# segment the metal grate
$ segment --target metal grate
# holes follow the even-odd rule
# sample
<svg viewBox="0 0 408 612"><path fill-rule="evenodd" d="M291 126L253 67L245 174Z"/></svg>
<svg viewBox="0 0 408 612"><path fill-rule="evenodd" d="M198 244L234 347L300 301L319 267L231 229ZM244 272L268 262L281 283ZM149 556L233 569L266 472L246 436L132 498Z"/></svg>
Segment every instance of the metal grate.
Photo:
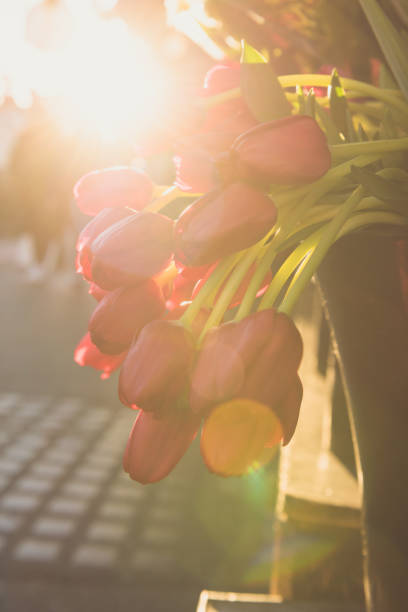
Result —
<svg viewBox="0 0 408 612"><path fill-rule="evenodd" d="M148 576L162 574L161 579L182 577L185 567L183 560L181 541L185 535L186 529L180 509L188 498L195 472L179 469L164 482L146 487L132 482L122 469L121 461L124 448L135 414L126 410L113 410L73 398L40 397L33 399L12 393L0 395L0 557L3 568L9 576L46 573L48 578L54 574L68 574L78 578L94 573L132 579L136 573Z"/></svg>

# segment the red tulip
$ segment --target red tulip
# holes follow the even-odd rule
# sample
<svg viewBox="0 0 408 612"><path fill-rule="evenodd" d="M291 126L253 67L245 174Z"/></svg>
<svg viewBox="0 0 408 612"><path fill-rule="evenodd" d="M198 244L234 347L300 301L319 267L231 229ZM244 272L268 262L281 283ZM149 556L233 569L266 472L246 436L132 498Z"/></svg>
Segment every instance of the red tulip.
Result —
<svg viewBox="0 0 408 612"><path fill-rule="evenodd" d="M245 130L250 128L257 124L257 122L250 112L243 98L237 97L232 99L221 102L209 108L202 128L207 131L219 130L231 132L235 131L237 135ZM224 92L228 90L239 88L241 80L241 63L227 61L216 65L209 70L204 80L204 87L201 93L203 97L213 96Z"/></svg>
<svg viewBox="0 0 408 612"><path fill-rule="evenodd" d="M176 168L176 184L183 190L203 193L218 187L219 183L216 161L219 155L227 151L238 136L258 124L242 98L235 98L215 105L208 109L199 129L196 133L187 134L183 140L177 142L175 147L176 153L174 160ZM203 88L199 95L204 98L218 94L230 89L238 88L240 84L240 63L226 61L213 67L206 75Z"/></svg>
<svg viewBox="0 0 408 612"><path fill-rule="evenodd" d="M285 315L270 310L256 313L237 323L229 323L210 331L205 340L193 374L190 401L193 411L206 414L201 437L201 452L206 465L211 471L224 476L239 475L261 466L271 459L281 438L286 445L293 435L297 422L302 395L302 387L297 371L301 356L302 346L300 336L291 320Z"/></svg>
<svg viewBox="0 0 408 612"><path fill-rule="evenodd" d="M164 269L170 262L173 250L173 221L166 216L146 211L134 214L118 222L100 234L92 244L92 280L104 289L112 290L122 286L134 285L154 276Z"/></svg>
<svg viewBox="0 0 408 612"><path fill-rule="evenodd" d="M256 125L256 121L246 112L241 112L227 118L221 117L217 114L207 118L200 133L192 135L177 143L176 148L177 153L174 158L176 173L176 183L183 191L204 192L217 188L219 184L217 161L221 154L227 152L239 134L246 131Z"/></svg>
<svg viewBox="0 0 408 612"><path fill-rule="evenodd" d="M90 282L89 285L88 292L96 301L100 302L105 296L109 294L109 292L100 288L99 286L92 282Z"/></svg>
<svg viewBox="0 0 408 612"><path fill-rule="evenodd" d="M123 208L106 208L101 211L83 228L78 237L76 244L77 255L76 264L76 271L84 276L87 280L92 281L92 276L91 270L92 262L91 244L93 240L105 230L120 220L129 216L132 214L130 210Z"/></svg>
<svg viewBox="0 0 408 612"><path fill-rule="evenodd" d="M182 262L192 266L198 266L212 263L225 256L248 247L260 240L275 223L277 214L274 203L264 194L245 183L234 183L221 190L212 192L197 200L184 211L178 219L175 226L176 248L176 257Z"/></svg>
<svg viewBox="0 0 408 612"><path fill-rule="evenodd" d="M126 352L119 355L108 355L104 354L92 343L89 332L80 340L74 351L74 361L81 366L88 366L101 371L101 378L106 379L110 376L112 372L119 368L126 356Z"/></svg>
<svg viewBox="0 0 408 612"><path fill-rule="evenodd" d="M135 421L129 437L123 459L124 470L128 473L132 479L144 484L156 482L168 475L184 454L196 435L201 419L195 415L182 410L177 410L163 418L157 419L153 414L140 411Z"/></svg>
<svg viewBox="0 0 408 612"><path fill-rule="evenodd" d="M261 124L242 134L236 139L231 148L230 156L233 169L233 174L243 180L258 181L265 184L287 184L308 183L316 180L326 173L331 165L331 158L325 134L320 128L315 120L309 116L297 115Z"/></svg>
<svg viewBox="0 0 408 612"><path fill-rule="evenodd" d="M105 208L129 207L134 210L141 210L151 201L153 193L153 184L149 177L142 171L128 167L115 167L93 171L83 176L74 187L74 193L78 206L83 213L93 216Z"/></svg>
<svg viewBox="0 0 408 612"><path fill-rule="evenodd" d="M172 285L172 290L166 300L166 306L170 311L180 306L181 303L185 301L191 300L194 289L196 285L202 278L206 277L209 270L213 269L213 266L202 266L198 267L181 267L177 275L173 280Z"/></svg>
<svg viewBox="0 0 408 612"><path fill-rule="evenodd" d="M192 335L179 323L166 320L155 320L145 326L131 347L121 370L119 382L119 399L127 406L165 415L172 413L188 387L194 355L194 343Z"/></svg>
<svg viewBox="0 0 408 612"><path fill-rule="evenodd" d="M239 322L226 323L208 332L196 362L192 378L190 401L192 410L197 413L208 413L216 406L234 399L249 399L269 407L279 419L282 426L284 443L288 443L294 431L300 403L295 401L299 394L293 392L293 388L299 385L297 374L302 352L302 343L300 335L292 320L282 313L277 313L273 308L250 315ZM288 403L292 414L288 414Z"/></svg>
<svg viewBox="0 0 408 612"><path fill-rule="evenodd" d="M230 89L234 89L240 86L240 74L241 66L239 62L229 60L215 64L207 73L204 78L204 83L202 95L207 96L212 96L221 93Z"/></svg>
<svg viewBox="0 0 408 612"><path fill-rule="evenodd" d="M126 350L130 345L133 339L147 323L161 316L165 310L165 303L160 289L153 280L148 280L134 287L120 288L107 294L99 303L91 316L88 327L92 341L104 354L119 354Z"/></svg>

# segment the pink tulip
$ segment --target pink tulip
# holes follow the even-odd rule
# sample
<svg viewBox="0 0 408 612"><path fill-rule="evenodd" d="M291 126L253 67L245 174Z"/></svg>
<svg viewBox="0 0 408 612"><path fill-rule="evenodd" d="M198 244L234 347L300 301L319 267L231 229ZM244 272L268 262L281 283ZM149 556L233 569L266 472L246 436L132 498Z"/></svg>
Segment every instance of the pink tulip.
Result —
<svg viewBox="0 0 408 612"><path fill-rule="evenodd" d="M107 294L99 303L91 316L88 327L92 341L104 354L118 354L128 349L132 341L146 324L162 315L165 310L165 303L160 289L154 281L150 279L134 287L120 288Z"/></svg>
<svg viewBox="0 0 408 612"><path fill-rule="evenodd" d="M173 221L164 215L147 211L134 214L121 220L100 234L93 242L91 246L92 258L92 280L103 289L112 290L122 286L136 285L164 270L171 260L173 251Z"/></svg>
<svg viewBox="0 0 408 612"><path fill-rule="evenodd" d="M129 216L132 214L130 210L123 208L105 208L98 213L82 230L79 235L76 244L77 255L76 264L76 271L84 276L87 280L92 281L92 274L91 270L92 262L92 258L91 245L93 240L105 230L120 220Z"/></svg>
<svg viewBox="0 0 408 612"><path fill-rule="evenodd" d="M131 347L121 370L119 381L119 397L122 402L129 407L165 415L173 413L175 407L187 390L190 382L190 375L194 357L194 343L192 335L178 322L166 320L155 320L145 326Z"/></svg>
<svg viewBox="0 0 408 612"><path fill-rule="evenodd" d="M234 183L229 185L225 189L209 193L194 202L180 216L175 225L176 258L182 262L192 266L199 266L212 263L225 256L248 247L252 245L262 238L275 223L277 215L276 207L269 197L247 184L243 183Z"/></svg>
<svg viewBox="0 0 408 612"><path fill-rule="evenodd" d="M246 398L267 406L276 414L282 424L284 444L288 443L294 431L299 410L300 401L295 401L299 396L299 392L294 393L293 388L299 385L297 373L302 353L302 340L292 320L287 316L272 309L268 309L249 315L239 322L230 322L213 329L208 332L198 356L192 377L190 402L193 412L207 414L217 405L238 398ZM287 415L288 405L292 414Z"/></svg>
<svg viewBox="0 0 408 612"><path fill-rule="evenodd" d="M140 411L135 421L129 437L123 459L123 467L132 479L144 484L153 483L163 479L176 465L187 450L196 435L201 419L196 415L177 410L163 418L158 418L153 414Z"/></svg>
<svg viewBox="0 0 408 612"><path fill-rule="evenodd" d="M303 115L296 115L261 124L240 135L231 146L230 156L233 175L238 177L242 180L256 181L265 184L289 184L308 183L316 180L326 173L331 166L331 157L325 134L313 118Z"/></svg>
<svg viewBox="0 0 408 612"><path fill-rule="evenodd" d="M149 177L142 171L128 167L115 167L93 171L83 176L74 187L74 196L81 211L88 215L93 216L105 208L127 207L136 210L141 210L151 201L153 193L153 184Z"/></svg>
<svg viewBox="0 0 408 612"><path fill-rule="evenodd" d="M74 353L74 360L78 365L91 367L102 372L100 377L103 379L108 379L112 372L116 370L120 367L126 356L126 352L116 355L108 355L104 354L92 343L89 332L85 334L76 347Z"/></svg>

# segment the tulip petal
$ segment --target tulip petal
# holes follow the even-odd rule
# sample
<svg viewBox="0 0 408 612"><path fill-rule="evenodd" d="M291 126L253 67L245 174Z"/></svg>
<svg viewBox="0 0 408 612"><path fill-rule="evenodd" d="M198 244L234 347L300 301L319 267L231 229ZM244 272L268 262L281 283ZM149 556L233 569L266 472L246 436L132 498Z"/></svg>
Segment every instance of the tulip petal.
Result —
<svg viewBox="0 0 408 612"><path fill-rule="evenodd" d="M177 411L163 419L158 419L150 413L140 411L135 421L128 440L123 460L123 467L132 479L144 484L156 482L164 478L173 469L184 454L193 440L200 424L200 419L195 415L181 411Z"/></svg>
<svg viewBox="0 0 408 612"><path fill-rule="evenodd" d="M141 210L150 202L153 192L153 184L149 177L142 171L128 167L115 167L93 171L83 176L76 184L74 188L74 196L81 211L87 215L94 216L104 208L128 207L137 210Z"/></svg>

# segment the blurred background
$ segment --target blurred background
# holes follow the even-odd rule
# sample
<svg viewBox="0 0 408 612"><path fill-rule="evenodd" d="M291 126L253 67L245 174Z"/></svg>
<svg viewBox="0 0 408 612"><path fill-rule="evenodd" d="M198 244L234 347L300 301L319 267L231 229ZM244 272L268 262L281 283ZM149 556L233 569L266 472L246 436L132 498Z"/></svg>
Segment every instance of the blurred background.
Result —
<svg viewBox="0 0 408 612"><path fill-rule="evenodd" d="M2 357L0 371L0 610L10 612L68 612L82 610L194 611L201 589L269 592L278 476L278 463L245 478L224 480L206 473L195 444L165 482L144 487L130 481L122 472L121 457L134 416L118 402L115 375L101 383L97 373L75 365L72 356L94 305L82 280L74 274L74 244L79 231L88 220L73 204L71 187L82 174L97 168L125 164L145 167L158 184L170 184L175 176L170 153L142 156L151 137L183 110L183 103L201 86L205 73L214 62L228 58L239 59L241 37L269 56L279 74L323 69L327 63L359 78L370 78L372 61L379 53L361 18L358 7L349 1L231 0L0 0L0 245ZM358 536L328 531L324 534L307 531L290 534L288 554L300 575L305 567L325 566L324 583L303 576L303 596L316 597L316 588L326 587L326 596L361 598ZM324 400L331 392L321 377L313 387L307 420L301 439L311 446L330 445L330 418ZM350 553L357 561L354 584L334 577L329 560L339 551L343 556L343 575L350 567ZM304 317L318 331L322 318L313 291L304 303ZM347 467L354 471L349 442L341 445ZM317 377L314 356L307 363L309 382ZM327 353L327 341L316 348L313 337L308 345ZM321 370L325 375L327 357L321 356ZM338 44L347 33L348 47Z"/></svg>
<svg viewBox="0 0 408 612"><path fill-rule="evenodd" d="M142 488L122 473L121 458L134 415L118 402L116 377L101 382L97 372L73 364L73 349L86 330L93 302L84 283L74 272L74 245L79 229L88 221L72 203L72 186L86 171L112 165L141 164L140 145L183 99L198 88L209 65L225 55L205 33L204 27L194 20L188 4L150 0L0 0L0 254L1 290L0 334L3 350L0 372L0 610L9 612L95 610L194 610L201 588L268 590L275 469L245 480L225 481L208 475L194 445L171 477L163 483ZM149 171L158 183L172 182L173 170L169 156L157 155L149 161ZM201 48L182 31L188 23L204 42ZM213 23L198 1L194 14ZM173 23L180 20L181 32Z"/></svg>

